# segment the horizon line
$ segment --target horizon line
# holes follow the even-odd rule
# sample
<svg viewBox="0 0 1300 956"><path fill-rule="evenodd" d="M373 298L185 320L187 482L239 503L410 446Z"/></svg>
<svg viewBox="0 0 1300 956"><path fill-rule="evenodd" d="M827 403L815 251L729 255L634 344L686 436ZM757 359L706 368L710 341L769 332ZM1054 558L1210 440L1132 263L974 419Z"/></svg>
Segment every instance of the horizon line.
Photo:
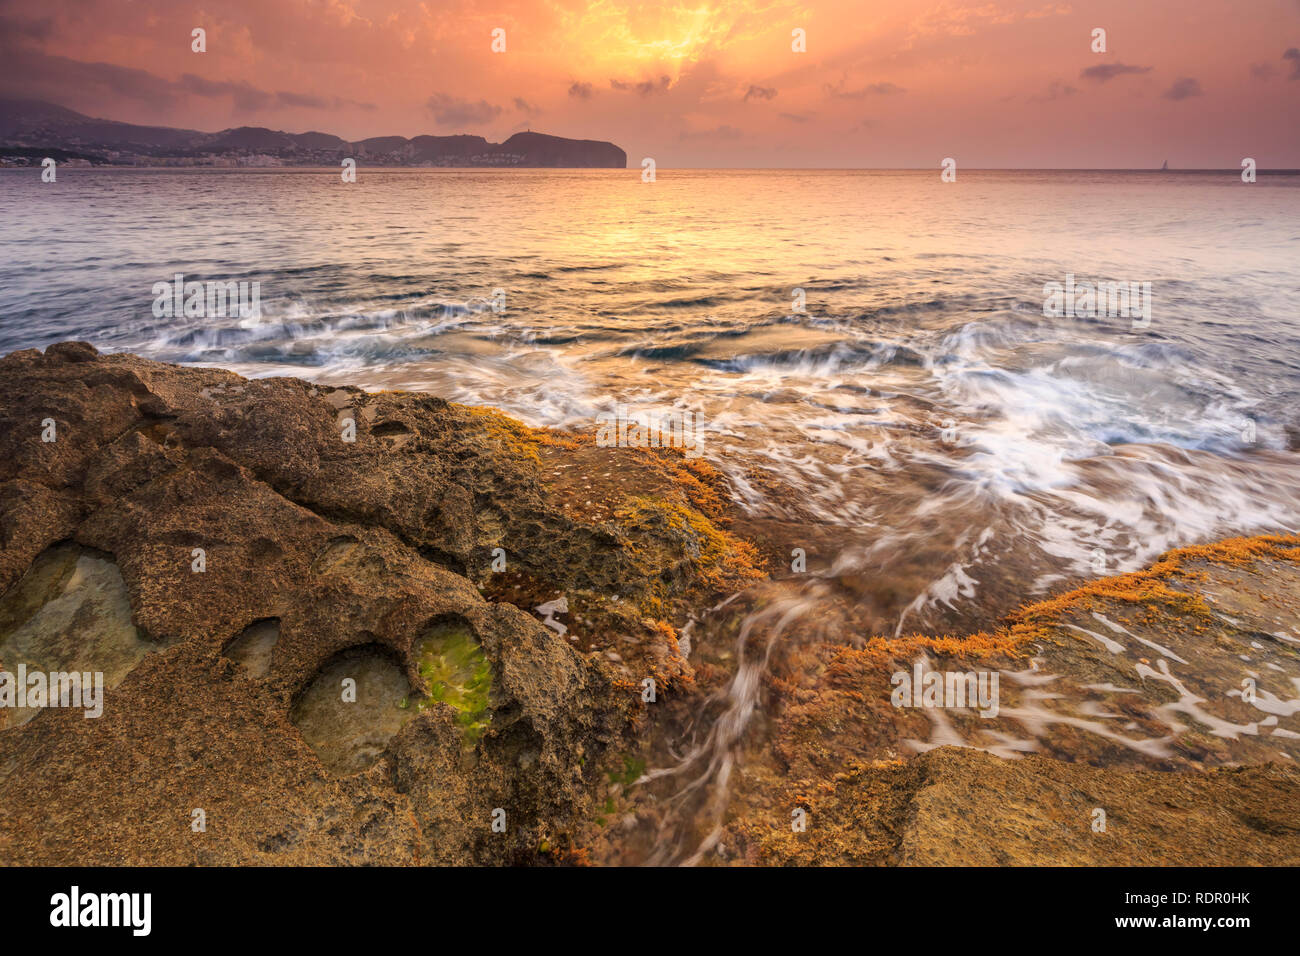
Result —
<svg viewBox="0 0 1300 956"><path fill-rule="evenodd" d="M860 167L834 166L671 166L656 164L656 171L709 172L717 171L852 172L931 172L942 169L942 165L926 166L882 166ZM1242 167L1028 167L1006 166L958 166L959 172L1072 172L1191 173L1241 173ZM497 173L539 170L598 172L641 172L640 166L615 167L543 166L425 166L383 165L365 166L359 163L358 167L372 170L433 172L440 171L465 171ZM71 166L67 169L183 170L255 171L259 172L337 170L332 166L292 165L274 166L235 166L164 164L106 164L97 166ZM1285 175L1300 174L1300 167L1256 167L1256 174ZM0 166L0 170L33 168L28 166ZM56 151L68 151L67 147L48 147ZM28 150L40 149L31 147L13 147ZM7 148L0 144L0 155Z"/></svg>

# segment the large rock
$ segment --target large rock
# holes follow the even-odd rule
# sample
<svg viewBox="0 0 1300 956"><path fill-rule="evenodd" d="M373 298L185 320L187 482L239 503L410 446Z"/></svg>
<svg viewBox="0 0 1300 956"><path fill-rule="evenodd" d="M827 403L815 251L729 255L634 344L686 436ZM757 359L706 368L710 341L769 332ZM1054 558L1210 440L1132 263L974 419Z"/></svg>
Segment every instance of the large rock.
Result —
<svg viewBox="0 0 1300 956"><path fill-rule="evenodd" d="M602 494L601 520L576 518L562 480L545 481L565 456L592 452L492 413L453 406L431 396L320 388L294 379L248 381L228 372L167 366L128 356L102 356L85 343L65 343L0 361L0 668L101 670L110 676L102 716L89 720L78 709L50 708L0 733L0 859L15 863L480 863L552 859L589 809L604 759L633 732L642 709L638 681L653 675L689 686L689 667L676 649L674 622L711 587L727 588L731 556L700 559L701 540L729 540L692 502L707 490L673 478L682 463L648 451L639 495ZM490 600L513 588L532 598L568 596L570 611L545 627L527 601ZM430 659L422 641L432 632L454 633L454 643ZM358 700L348 711L341 677L356 673ZM465 688L438 676L483 669ZM653 520L658 510L691 518L685 524ZM341 749L358 761L347 773L336 763Z"/></svg>

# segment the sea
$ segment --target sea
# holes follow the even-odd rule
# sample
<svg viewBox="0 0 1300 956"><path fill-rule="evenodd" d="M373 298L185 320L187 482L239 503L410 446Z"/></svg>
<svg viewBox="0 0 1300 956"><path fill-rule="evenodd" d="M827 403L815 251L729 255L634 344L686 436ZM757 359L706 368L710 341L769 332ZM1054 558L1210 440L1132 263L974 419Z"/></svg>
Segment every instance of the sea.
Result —
<svg viewBox="0 0 1300 956"><path fill-rule="evenodd" d="M658 170L650 183L636 170L363 170L349 183L335 169L59 169L52 184L36 169L0 170L0 353L73 339L158 360L377 389L420 390L472 405L494 406L532 425L588 431L619 409L693 415L701 455L725 474L747 527L780 543L780 560L815 577L855 581L869 632L976 628L1017 606L1077 581L1140 567L1168 548L1236 535L1300 529L1300 176L1202 172L960 170L950 183L936 170ZM257 309L235 310L172 308L171 283L247 283Z"/></svg>

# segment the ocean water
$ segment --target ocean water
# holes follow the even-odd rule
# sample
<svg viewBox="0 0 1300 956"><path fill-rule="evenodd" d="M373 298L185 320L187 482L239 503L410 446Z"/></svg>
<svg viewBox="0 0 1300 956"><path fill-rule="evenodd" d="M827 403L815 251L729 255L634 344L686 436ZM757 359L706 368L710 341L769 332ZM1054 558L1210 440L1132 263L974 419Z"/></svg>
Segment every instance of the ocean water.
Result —
<svg viewBox="0 0 1300 956"><path fill-rule="evenodd" d="M875 633L974 626L1065 583L1140 566L1166 548L1241 533L1300 527L1300 177L1268 176L1244 185L1237 174L963 171L949 184L934 171L668 171L643 184L639 171L367 171L346 185L335 170L67 170L43 185L36 170L0 170L0 353L71 338L167 361L220 366L251 376L292 375L330 383L425 390L456 401L496 406L530 423L588 430L617 406L694 412L702 454L726 473L752 527L790 549L803 548L812 577L847 582ZM184 279L259 282L260 318L154 315L154 285ZM1073 282L1149 282L1149 314L1044 316L1045 284Z"/></svg>

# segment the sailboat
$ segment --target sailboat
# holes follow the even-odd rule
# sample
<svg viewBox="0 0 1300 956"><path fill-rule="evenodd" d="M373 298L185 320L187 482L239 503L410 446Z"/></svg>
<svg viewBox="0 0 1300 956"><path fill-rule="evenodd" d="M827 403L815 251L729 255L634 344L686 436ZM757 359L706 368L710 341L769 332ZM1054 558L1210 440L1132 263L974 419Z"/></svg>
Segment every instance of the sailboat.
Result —
<svg viewBox="0 0 1300 956"><path fill-rule="evenodd" d="M1163 163L1160 169L1161 172L1165 172L1169 171L1168 163L1167 158Z"/></svg>

